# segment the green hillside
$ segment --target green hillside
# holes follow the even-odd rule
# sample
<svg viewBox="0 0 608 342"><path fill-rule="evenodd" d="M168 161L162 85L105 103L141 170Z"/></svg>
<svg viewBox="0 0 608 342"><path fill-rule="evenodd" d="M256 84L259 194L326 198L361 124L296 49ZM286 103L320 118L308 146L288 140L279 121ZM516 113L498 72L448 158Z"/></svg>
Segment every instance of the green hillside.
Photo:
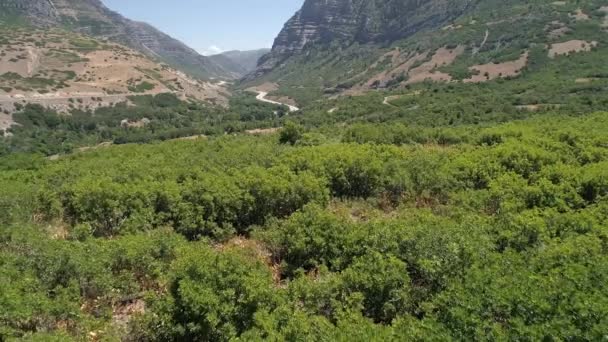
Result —
<svg viewBox="0 0 608 342"><path fill-rule="evenodd" d="M568 95L574 85L566 82L560 74L553 75L554 70L568 71L567 76L580 87L604 89L603 59L608 45L608 3L593 0L556 2L538 1L501 1L486 0L472 2L464 13L452 20L435 22L434 26L411 33L403 39L376 41L359 41L354 38L312 42L306 45L303 51L287 53L277 47L267 58L276 58L282 62L269 69L261 69L258 78L247 81L244 86L266 82L276 82L281 86L275 95L290 96L305 106L322 97L356 95L376 89L384 89L397 92L421 82L448 83L456 89L467 91L464 81L468 79L481 83L493 83L523 78L541 79L550 83L551 91L561 96ZM543 93L533 94L541 105L544 100ZM511 91L504 95L517 96L521 92ZM283 44L280 35L275 44Z"/></svg>

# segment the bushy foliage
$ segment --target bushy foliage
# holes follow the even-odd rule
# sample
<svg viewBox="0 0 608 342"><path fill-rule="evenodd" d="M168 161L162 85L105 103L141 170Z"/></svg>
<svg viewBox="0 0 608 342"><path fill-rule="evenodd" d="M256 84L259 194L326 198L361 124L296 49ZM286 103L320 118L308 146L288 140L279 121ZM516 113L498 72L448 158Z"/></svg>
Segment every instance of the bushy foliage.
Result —
<svg viewBox="0 0 608 342"><path fill-rule="evenodd" d="M230 108L187 100L183 101L174 94L162 93L157 95L133 96L128 99L134 105L129 105L125 102L106 107L92 108L85 110L72 109L68 116L35 104L18 105L18 111L13 116L16 123L10 129L12 137L4 139L0 138L0 155L7 155L15 153L40 153L45 155L66 154L83 147L89 148L102 143L124 144L129 143L145 143L206 135L218 135L239 132L249 129L279 125L280 119L286 111L284 107L258 101L250 94L235 94L230 101ZM142 124L130 126L124 122Z"/></svg>
<svg viewBox="0 0 608 342"><path fill-rule="evenodd" d="M14 155L0 159L0 305L0 339L56 340L97 338L111 340L166 341L252 341L346 340L351 341L488 340L601 340L607 328L608 259L606 231L608 216L606 112L577 117L554 115L486 127L470 126L417 130L407 126L358 125L332 131L341 135L333 138L322 129L307 133L326 137L314 145L280 143L280 133L264 136L226 136L194 141L174 141L151 145L126 145L88 151L50 160L34 155Z"/></svg>

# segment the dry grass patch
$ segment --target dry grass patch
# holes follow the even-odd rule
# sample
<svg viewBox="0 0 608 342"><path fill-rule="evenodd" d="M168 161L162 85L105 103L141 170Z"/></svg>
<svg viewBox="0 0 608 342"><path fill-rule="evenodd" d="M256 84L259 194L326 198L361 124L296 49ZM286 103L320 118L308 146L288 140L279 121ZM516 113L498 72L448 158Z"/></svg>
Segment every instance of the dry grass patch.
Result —
<svg viewBox="0 0 608 342"><path fill-rule="evenodd" d="M423 52L410 55L403 55L399 54L396 59L393 55L391 66L394 68L382 72L376 75L369 80L366 85L367 88L371 88L375 85L384 86L388 82L396 77L403 74L404 75L409 72L412 67L417 63L424 60L428 57L428 52Z"/></svg>
<svg viewBox="0 0 608 342"><path fill-rule="evenodd" d="M452 78L449 74L438 71L434 69L452 64L457 57L464 53L466 47L460 45L453 49L449 49L445 47L438 49L432 57L430 61L426 62L419 66L409 71L408 76L410 77L405 84L410 84L422 82L426 80L437 81L445 81L447 82L452 80Z"/></svg>
<svg viewBox="0 0 608 342"><path fill-rule="evenodd" d="M481 65L476 65L471 67L470 70L479 72L475 75L468 79L462 81L466 83L475 83L484 82L498 78L518 76L523 68L528 64L529 51L525 51L518 60L501 63L492 63Z"/></svg>
<svg viewBox="0 0 608 342"><path fill-rule="evenodd" d="M591 51L592 48L596 47L598 43L595 41L590 42L581 40L571 40L564 42L560 43L552 44L548 54L550 58L554 58L561 55L566 55L571 53L586 52Z"/></svg>

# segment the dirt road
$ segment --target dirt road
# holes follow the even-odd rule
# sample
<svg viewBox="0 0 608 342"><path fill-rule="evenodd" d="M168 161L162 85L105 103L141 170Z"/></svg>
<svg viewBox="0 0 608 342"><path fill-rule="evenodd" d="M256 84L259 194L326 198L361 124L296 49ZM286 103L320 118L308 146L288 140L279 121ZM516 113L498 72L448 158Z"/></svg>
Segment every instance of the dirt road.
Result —
<svg viewBox="0 0 608 342"><path fill-rule="evenodd" d="M265 97L269 94L266 92L260 91L256 91L259 93L256 97L256 99L262 102L270 103L273 104L286 106L289 108L290 112L295 112L300 110L301 109L295 106L283 103L282 103L268 99Z"/></svg>

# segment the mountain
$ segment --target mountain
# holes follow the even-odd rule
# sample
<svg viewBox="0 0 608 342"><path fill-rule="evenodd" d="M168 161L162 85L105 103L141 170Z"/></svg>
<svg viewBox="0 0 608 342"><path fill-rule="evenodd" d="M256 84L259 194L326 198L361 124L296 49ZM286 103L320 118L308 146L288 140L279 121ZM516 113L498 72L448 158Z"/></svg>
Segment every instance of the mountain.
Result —
<svg viewBox="0 0 608 342"><path fill-rule="evenodd" d="M210 59L201 55L183 43L160 31L148 24L130 20L109 9L99 0L0 0L0 8L4 11L0 16L13 21L20 17L26 22L39 27L62 27L83 34L125 45L153 58L163 62L192 76L203 79L216 78L231 78L230 73Z"/></svg>
<svg viewBox="0 0 608 342"><path fill-rule="evenodd" d="M219 54L208 57L217 64L222 66L226 70L237 78L243 77L249 73L256 70L259 59L266 54L270 52L270 49L259 49L255 50L243 51L236 50L224 52Z"/></svg>
<svg viewBox="0 0 608 342"><path fill-rule="evenodd" d="M277 66L280 62L289 57L301 53L312 45L338 42L346 44L375 42L379 43L392 41L406 37L425 28L436 28L443 23L459 16L467 9L472 0L433 0L429 1L409 0L396 1L378 0L307 0L299 11L287 22L275 41L271 53L265 57L260 65L261 70L271 69Z"/></svg>
<svg viewBox="0 0 608 342"><path fill-rule="evenodd" d="M23 27L0 25L0 111L6 111L5 117L20 104L35 103L66 113L73 109L93 109L110 106L120 102L128 101L131 95L155 95L163 93L172 93L182 98L221 104L227 103L223 88L218 85L196 79L188 76L184 73L169 66L158 62L135 50L120 44L96 39L91 37L57 28L43 29ZM0 129L7 128L10 124L8 116L0 124Z"/></svg>
<svg viewBox="0 0 608 342"><path fill-rule="evenodd" d="M302 104L309 104L323 96L358 95L377 89L398 91L421 84L445 84L470 89L476 84L506 81L519 84L529 84L546 78L546 73L556 70L571 70L570 74L560 74L561 79L542 95L559 94L558 99L577 92L571 87L593 86L604 88L603 66L608 46L608 4L602 0L558 1L552 2L537 0L424 0L306 0L301 9L287 22L275 41L271 52L261 58L256 71L243 81L243 88L264 84L276 84L278 89L274 95L292 97ZM535 105L530 98L532 94L526 94L526 98L513 99L513 106ZM522 97L520 93L508 92L505 96ZM546 104L553 98L535 100Z"/></svg>

